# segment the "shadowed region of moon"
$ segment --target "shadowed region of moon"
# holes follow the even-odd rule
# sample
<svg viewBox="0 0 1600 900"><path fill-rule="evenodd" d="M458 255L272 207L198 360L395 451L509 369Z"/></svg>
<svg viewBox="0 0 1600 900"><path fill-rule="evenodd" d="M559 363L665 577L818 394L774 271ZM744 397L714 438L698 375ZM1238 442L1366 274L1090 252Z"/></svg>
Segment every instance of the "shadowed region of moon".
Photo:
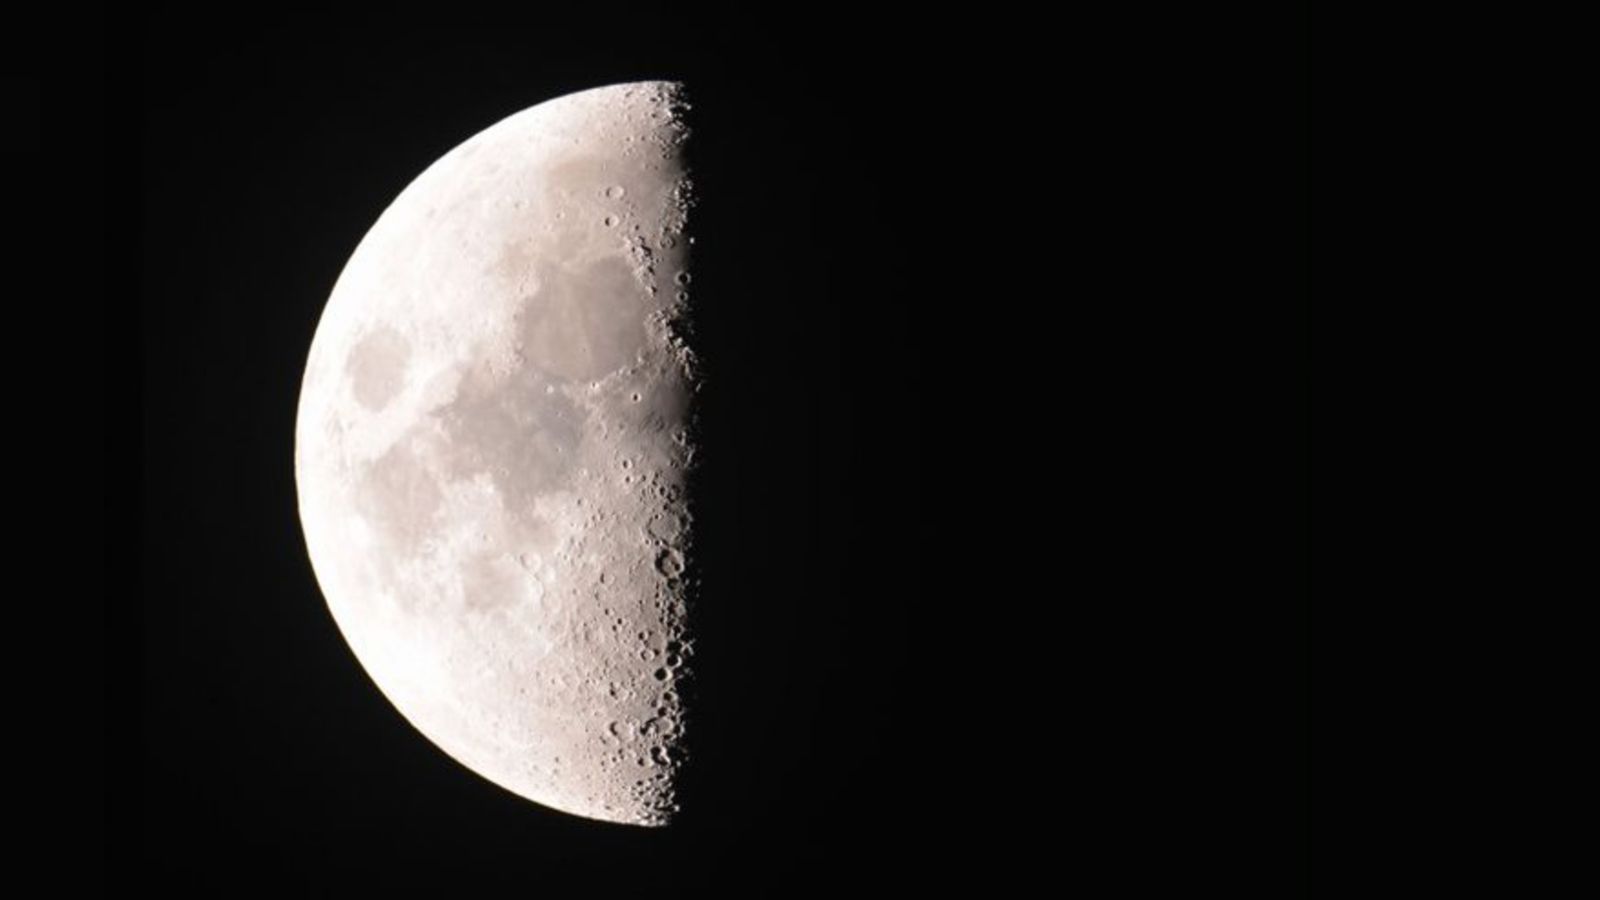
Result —
<svg viewBox="0 0 1600 900"><path fill-rule="evenodd" d="M694 354L686 342L690 185L681 152L688 135L680 85L643 81L579 92L522 111L474 136L427 168L384 211L351 256L324 310L306 364L296 430L296 478L308 552L334 620L376 686L423 735L469 769L518 795L565 812L608 821L655 825L670 821L690 723L676 687L687 675L694 648L686 617L693 576L693 517L686 485L693 458Z"/></svg>

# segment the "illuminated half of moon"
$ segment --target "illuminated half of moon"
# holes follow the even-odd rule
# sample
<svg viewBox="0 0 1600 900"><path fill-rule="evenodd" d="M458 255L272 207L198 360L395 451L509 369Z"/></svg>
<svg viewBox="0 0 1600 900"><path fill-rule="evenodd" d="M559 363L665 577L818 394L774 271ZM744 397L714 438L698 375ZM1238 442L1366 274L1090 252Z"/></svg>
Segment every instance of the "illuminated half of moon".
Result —
<svg viewBox="0 0 1600 900"><path fill-rule="evenodd" d="M336 282L311 343L294 434L299 511L312 567L337 627L374 683L412 725L448 755L495 784L545 806L593 819L658 826L671 818L686 719L676 686L692 650L685 620L690 520L684 480L693 455L694 356L682 338L689 289L685 101L675 82L612 85L560 97L508 117L447 152L404 189L365 235Z"/></svg>

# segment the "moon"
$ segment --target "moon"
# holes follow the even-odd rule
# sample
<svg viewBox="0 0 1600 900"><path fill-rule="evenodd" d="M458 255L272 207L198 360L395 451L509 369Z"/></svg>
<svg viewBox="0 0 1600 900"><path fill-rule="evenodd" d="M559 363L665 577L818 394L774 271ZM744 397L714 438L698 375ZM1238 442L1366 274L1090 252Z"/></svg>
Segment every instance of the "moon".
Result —
<svg viewBox="0 0 1600 900"><path fill-rule="evenodd" d="M479 776L537 804L591 819L652 826L667 824L679 807L673 784L682 764L687 712L678 691L694 648L688 624L692 521L685 477L693 465L696 358L685 337L690 287L688 218L693 192L684 158L687 101L680 83L655 81L605 86L552 99L505 118L447 152L412 181L378 217L338 277L311 342L298 408L294 449L299 512L310 562L336 626L377 688L424 737Z"/></svg>

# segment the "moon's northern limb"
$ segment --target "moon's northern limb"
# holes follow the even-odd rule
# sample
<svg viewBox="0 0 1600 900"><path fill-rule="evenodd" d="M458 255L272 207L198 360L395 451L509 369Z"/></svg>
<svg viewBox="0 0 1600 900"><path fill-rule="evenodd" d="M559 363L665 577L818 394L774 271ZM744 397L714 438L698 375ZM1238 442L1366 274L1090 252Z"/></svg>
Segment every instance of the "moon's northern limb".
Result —
<svg viewBox="0 0 1600 900"><path fill-rule="evenodd" d="M684 589L692 524L684 480L693 455L690 422L695 360L675 327L687 311L689 182L679 152L687 136L680 89L673 83L645 82L584 91L541 104L498 123L442 156L399 195L364 238L337 282L311 345L297 422L296 465L301 517L313 566L338 626L377 686L421 732L468 768L527 798L575 814L612 821L661 824L675 807L671 780L680 763L684 716L676 690L690 652Z"/></svg>

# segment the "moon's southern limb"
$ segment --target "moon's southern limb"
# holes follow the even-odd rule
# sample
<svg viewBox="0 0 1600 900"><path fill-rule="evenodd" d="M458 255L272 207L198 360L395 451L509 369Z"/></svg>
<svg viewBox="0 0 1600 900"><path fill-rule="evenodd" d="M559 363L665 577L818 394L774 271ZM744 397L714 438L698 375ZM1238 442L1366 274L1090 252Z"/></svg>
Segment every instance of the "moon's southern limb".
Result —
<svg viewBox="0 0 1600 900"><path fill-rule="evenodd" d="M294 445L299 508L311 563L337 626L378 688L419 731L456 760L498 785L541 804L592 819L655 825L670 819L685 722L676 684L692 649L684 618L691 519L684 478L694 452L690 424L696 361L679 332L688 301L688 181L680 150L687 138L680 85L667 81L608 86L560 97L510 116L449 151L404 189L363 238L334 286L313 339L302 385Z"/></svg>

